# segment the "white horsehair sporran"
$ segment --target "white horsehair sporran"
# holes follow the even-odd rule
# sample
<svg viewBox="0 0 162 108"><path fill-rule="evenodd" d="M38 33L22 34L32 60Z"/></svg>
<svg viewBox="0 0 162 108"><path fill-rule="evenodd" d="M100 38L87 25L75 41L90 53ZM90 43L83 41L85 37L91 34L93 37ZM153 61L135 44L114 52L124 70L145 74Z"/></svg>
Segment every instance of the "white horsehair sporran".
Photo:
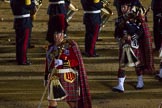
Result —
<svg viewBox="0 0 162 108"><path fill-rule="evenodd" d="M123 46L121 59L120 62L121 67L126 67L124 66L132 67L137 66L139 64L139 60L138 59L134 53L130 45L128 44L124 44Z"/></svg>

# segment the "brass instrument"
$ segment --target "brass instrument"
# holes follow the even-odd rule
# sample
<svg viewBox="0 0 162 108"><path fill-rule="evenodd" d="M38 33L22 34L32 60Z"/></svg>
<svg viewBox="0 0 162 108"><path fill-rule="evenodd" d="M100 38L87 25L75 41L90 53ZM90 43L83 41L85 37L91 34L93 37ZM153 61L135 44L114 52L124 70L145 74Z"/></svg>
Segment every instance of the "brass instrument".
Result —
<svg viewBox="0 0 162 108"><path fill-rule="evenodd" d="M34 20L36 19L36 15L38 11L42 5L42 0L34 0L34 2L36 6L34 7L37 8L33 11L31 11L31 19Z"/></svg>
<svg viewBox="0 0 162 108"><path fill-rule="evenodd" d="M113 13L111 9L109 8L110 2L107 1L107 0L103 0L105 1L102 1L104 6L101 10L101 27L104 27L106 23L110 17L112 14L113 16Z"/></svg>
<svg viewBox="0 0 162 108"><path fill-rule="evenodd" d="M5 3L10 3L10 0L4 0Z"/></svg>
<svg viewBox="0 0 162 108"><path fill-rule="evenodd" d="M75 5L71 3L70 4L68 8L67 17L66 21L67 20L68 23L72 18L75 13L75 12L79 10L76 6L77 5Z"/></svg>

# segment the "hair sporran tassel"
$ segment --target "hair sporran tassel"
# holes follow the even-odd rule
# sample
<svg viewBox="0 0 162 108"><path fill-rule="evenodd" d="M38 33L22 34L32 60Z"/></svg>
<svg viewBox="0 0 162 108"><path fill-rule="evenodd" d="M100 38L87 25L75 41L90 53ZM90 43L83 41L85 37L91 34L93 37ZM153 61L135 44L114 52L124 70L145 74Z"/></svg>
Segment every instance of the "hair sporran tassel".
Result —
<svg viewBox="0 0 162 108"><path fill-rule="evenodd" d="M61 84L58 77L57 76L53 76L50 80L52 80L50 82L49 89L50 87L49 92L49 98L48 96L49 99L58 100L64 100L62 99L66 98L67 94L65 90Z"/></svg>

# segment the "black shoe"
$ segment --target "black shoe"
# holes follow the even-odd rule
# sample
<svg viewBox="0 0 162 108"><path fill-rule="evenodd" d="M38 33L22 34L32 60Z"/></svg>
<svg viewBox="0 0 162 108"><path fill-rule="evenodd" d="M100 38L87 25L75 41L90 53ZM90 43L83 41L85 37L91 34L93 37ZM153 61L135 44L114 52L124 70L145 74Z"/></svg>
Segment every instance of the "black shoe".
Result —
<svg viewBox="0 0 162 108"><path fill-rule="evenodd" d="M142 87L135 87L136 90L140 90L144 88L144 86Z"/></svg>
<svg viewBox="0 0 162 108"><path fill-rule="evenodd" d="M97 54L93 54L95 55L89 55L89 57L99 57L99 55Z"/></svg>
<svg viewBox="0 0 162 108"><path fill-rule="evenodd" d="M29 45L28 48L35 48L35 46L33 45Z"/></svg>
<svg viewBox="0 0 162 108"><path fill-rule="evenodd" d="M161 82L162 81L162 77L160 77L157 73L155 76L155 79L159 80Z"/></svg>
<svg viewBox="0 0 162 108"><path fill-rule="evenodd" d="M116 88L112 88L112 91L115 92L124 93L124 91Z"/></svg>
<svg viewBox="0 0 162 108"><path fill-rule="evenodd" d="M87 57L99 57L99 55L97 54L93 54L93 55L86 53L81 53Z"/></svg>
<svg viewBox="0 0 162 108"><path fill-rule="evenodd" d="M158 79L158 81L161 77L157 74L155 75L155 79Z"/></svg>
<svg viewBox="0 0 162 108"><path fill-rule="evenodd" d="M18 63L18 65L29 65L33 64L29 61L27 61L23 63Z"/></svg>
<svg viewBox="0 0 162 108"><path fill-rule="evenodd" d="M103 39L98 39L95 41L103 41Z"/></svg>

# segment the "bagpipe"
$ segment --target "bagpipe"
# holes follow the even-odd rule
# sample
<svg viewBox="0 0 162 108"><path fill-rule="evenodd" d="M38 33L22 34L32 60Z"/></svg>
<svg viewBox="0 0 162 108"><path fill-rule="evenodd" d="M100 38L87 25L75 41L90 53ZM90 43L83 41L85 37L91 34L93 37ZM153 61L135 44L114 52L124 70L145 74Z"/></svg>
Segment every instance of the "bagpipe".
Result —
<svg viewBox="0 0 162 108"><path fill-rule="evenodd" d="M137 31L140 27L133 25L133 27L131 23L127 23L127 25L126 25L128 29L127 31L125 30L123 31L123 35L124 35L121 39L120 43L122 48L122 52L120 62L120 66L123 67L127 66L129 67L133 67L138 65L139 63L139 61L133 50L133 49L137 49L137 51L139 47L138 40L139 34L143 34L142 33L136 34ZM128 39L128 36L131 36L129 37L130 39L131 40L126 40Z"/></svg>
<svg viewBox="0 0 162 108"><path fill-rule="evenodd" d="M122 26L120 27L123 28L124 23L130 19L132 19L137 20L140 24L142 19L141 18L141 17L145 18L145 21L147 21L147 15L151 8L151 7L150 5L147 9L142 6L138 7L139 6L134 6L132 7L131 7L130 11L120 16L119 16L117 20L120 20L118 26Z"/></svg>
<svg viewBox="0 0 162 108"><path fill-rule="evenodd" d="M102 0L101 2L103 2L103 8L101 10L101 27L104 27L106 23L110 17L111 15L112 17L113 13L111 9L110 8L110 2L106 0Z"/></svg>
<svg viewBox="0 0 162 108"><path fill-rule="evenodd" d="M138 49L139 47L139 45L137 39L135 38L135 34L134 36L131 36L131 40L129 41L124 40L126 39L121 39L122 55L121 53L120 66L123 67L128 66L129 67L133 67L138 65L139 63L139 61L133 50L134 49ZM125 37L126 37L129 35L126 33L124 33Z"/></svg>
<svg viewBox="0 0 162 108"><path fill-rule="evenodd" d="M141 37L144 31L142 30L144 29L140 29L142 25L141 26L141 22L144 20L141 18L146 18L148 11L149 13L150 7L150 5L147 10L142 7L133 7L131 11L123 15L122 16L120 20L122 22L119 22L119 26L122 26L118 28L123 29L126 25L128 30L124 32L123 30L123 34L125 38L121 38L120 43L120 44L122 48L121 60L120 61L121 67L127 66L132 67L136 66L140 64L140 61L139 61L137 56L135 54L133 50L138 50L139 46L138 39L139 38ZM127 40L124 39L128 36L131 36L131 40L127 43ZM132 21L133 19L133 24L127 22ZM135 26L130 26L133 25Z"/></svg>

